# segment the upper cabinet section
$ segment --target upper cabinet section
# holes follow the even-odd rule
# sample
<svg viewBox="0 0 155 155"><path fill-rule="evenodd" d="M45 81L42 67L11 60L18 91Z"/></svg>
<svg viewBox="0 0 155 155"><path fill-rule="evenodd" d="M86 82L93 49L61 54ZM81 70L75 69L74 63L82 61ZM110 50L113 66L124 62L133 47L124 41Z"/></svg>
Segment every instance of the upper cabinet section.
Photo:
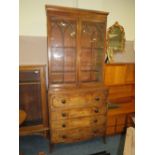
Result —
<svg viewBox="0 0 155 155"><path fill-rule="evenodd" d="M78 87L84 85L98 85L102 83L103 70L105 50L106 30L106 25L107 17L108 13L99 11L83 10L63 7L51 6L46 6L47 19L48 45L49 82L49 85L53 87L58 87L71 86Z"/></svg>

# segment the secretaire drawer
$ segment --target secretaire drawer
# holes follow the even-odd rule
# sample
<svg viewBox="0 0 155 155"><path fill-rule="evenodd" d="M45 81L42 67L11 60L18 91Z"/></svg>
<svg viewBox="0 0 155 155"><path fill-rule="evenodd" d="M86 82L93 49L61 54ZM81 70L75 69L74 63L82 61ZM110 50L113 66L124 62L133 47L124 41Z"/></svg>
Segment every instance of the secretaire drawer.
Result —
<svg viewBox="0 0 155 155"><path fill-rule="evenodd" d="M50 95L49 99L49 103L51 107L55 108L59 108L59 107L61 108L78 107L82 106L101 105L105 103L105 101L106 97L104 93L102 92L86 92L86 93L70 94L71 95L67 94L51 95Z"/></svg>
<svg viewBox="0 0 155 155"><path fill-rule="evenodd" d="M56 109L58 110L52 110L51 108L50 115L51 115L50 119L53 120L68 119L73 118L84 117L89 116L93 116L103 114L105 114L106 110L107 109L103 106L96 106L98 107L83 108L79 108L68 110L64 110L60 109L62 110Z"/></svg>
<svg viewBox="0 0 155 155"><path fill-rule="evenodd" d="M104 125L106 121L106 116L104 115L98 115L100 116L86 117L79 118L69 119L56 121L52 121L51 120L50 125L53 131L54 130L59 129L66 130L74 128L85 127L87 127L99 125Z"/></svg>

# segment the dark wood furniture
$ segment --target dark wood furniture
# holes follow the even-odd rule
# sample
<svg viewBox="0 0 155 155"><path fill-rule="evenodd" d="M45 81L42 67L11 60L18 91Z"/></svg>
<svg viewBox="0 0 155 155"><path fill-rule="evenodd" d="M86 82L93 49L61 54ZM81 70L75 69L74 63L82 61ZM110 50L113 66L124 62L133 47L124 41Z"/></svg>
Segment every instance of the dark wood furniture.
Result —
<svg viewBox="0 0 155 155"><path fill-rule="evenodd" d="M33 134L39 133L44 135L47 136L48 124L48 118L46 92L45 65L28 65L26 66L20 66L19 69L19 106L20 110L24 110L25 111L27 116L26 117L25 121L20 125L20 127L19 131L20 135L24 135Z"/></svg>
<svg viewBox="0 0 155 155"><path fill-rule="evenodd" d="M108 13L99 11L94 11L71 8L52 6L46 6L47 19L48 45L48 83L49 85L48 96L50 131L51 134L50 139L52 143L60 143L62 142L66 143L79 141L89 139L98 136L105 136L107 109L107 90L103 86L104 61L106 33L106 22Z"/></svg>
<svg viewBox="0 0 155 155"><path fill-rule="evenodd" d="M127 126L133 126L132 115L134 114L135 110L135 105L134 101L135 95L135 77L135 65L132 63L115 63L113 64L106 64L105 66L104 83L109 90L109 92L108 101L116 107L117 108L112 108L108 110L107 133L105 134L110 135L124 132Z"/></svg>

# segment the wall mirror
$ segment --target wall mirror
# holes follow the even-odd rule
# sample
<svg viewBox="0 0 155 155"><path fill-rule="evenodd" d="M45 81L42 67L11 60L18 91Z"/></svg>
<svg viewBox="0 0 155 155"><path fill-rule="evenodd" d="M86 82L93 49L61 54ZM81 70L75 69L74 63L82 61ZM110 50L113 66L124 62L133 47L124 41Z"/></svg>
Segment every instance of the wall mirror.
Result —
<svg viewBox="0 0 155 155"><path fill-rule="evenodd" d="M119 25L118 21L117 23L116 21L112 26L108 28L107 35L107 53L108 61L112 61L113 54L116 52L123 52L125 47L125 32L123 26Z"/></svg>

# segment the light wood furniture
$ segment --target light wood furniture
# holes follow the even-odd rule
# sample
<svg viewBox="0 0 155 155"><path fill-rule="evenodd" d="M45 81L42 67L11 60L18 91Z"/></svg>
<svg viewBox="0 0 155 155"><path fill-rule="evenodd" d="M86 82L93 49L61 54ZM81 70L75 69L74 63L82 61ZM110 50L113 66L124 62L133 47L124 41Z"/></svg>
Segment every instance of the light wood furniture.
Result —
<svg viewBox="0 0 155 155"><path fill-rule="evenodd" d="M112 64L107 64L105 65L105 69L104 84L107 86L117 86L122 85L133 84L135 83L134 79L135 81L135 65L132 63L110 63Z"/></svg>
<svg viewBox="0 0 155 155"><path fill-rule="evenodd" d="M49 85L48 96L49 113L50 131L51 134L50 139L52 143L66 143L79 141L89 139L98 136L104 136L106 128L107 104L106 100L107 98L107 91L103 86L104 61L106 33L106 22L108 13L99 11L94 11L71 8L52 6L46 6L47 17L48 47L48 81Z"/></svg>
<svg viewBox="0 0 155 155"><path fill-rule="evenodd" d="M48 126L48 122L47 103L46 95L45 70L45 65L28 65L24 66L20 66L19 69L19 106L20 110L24 110L26 112L27 116L25 120L20 126L20 127L19 131L20 135L37 134L36 133L45 135L46 136L47 136Z"/></svg>
<svg viewBox="0 0 155 155"><path fill-rule="evenodd" d="M107 131L107 135L110 135L124 132L127 127L133 125L133 121L131 119L135 111L135 102L134 104L135 90L134 92L135 86L134 75L135 75L134 71L135 69L135 65L131 63L118 63L113 64L106 64L105 66L104 83L109 90L108 100L109 102L118 106L117 108L113 108L108 110L108 116Z"/></svg>

